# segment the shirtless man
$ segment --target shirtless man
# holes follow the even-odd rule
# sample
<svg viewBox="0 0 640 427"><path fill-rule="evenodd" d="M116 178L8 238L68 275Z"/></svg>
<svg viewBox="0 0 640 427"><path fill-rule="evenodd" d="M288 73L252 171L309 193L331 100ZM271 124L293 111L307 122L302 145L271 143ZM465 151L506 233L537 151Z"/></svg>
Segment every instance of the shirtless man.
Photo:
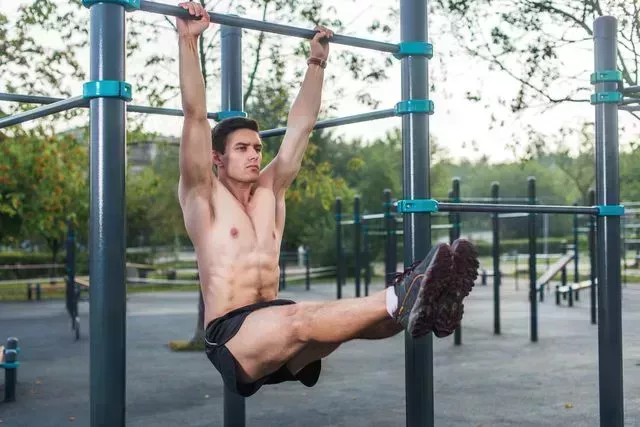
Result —
<svg viewBox="0 0 640 427"><path fill-rule="evenodd" d="M320 108L324 71L333 32L323 27L316 27L317 33L310 43L310 57L300 91L288 115L287 130L277 156L261 171L262 145L256 121L244 118L231 118L220 121L212 131L206 115L205 91L198 58L198 37L210 25L209 16L197 2L180 4L199 20L176 20L179 36L179 67L184 119L180 153L179 198L186 228L196 251L205 307L206 353L230 390L244 397L254 394L263 385L296 380L310 387L317 382L321 368L321 361L342 343L354 339L380 339L390 337L405 329L416 338L432 331L438 336L448 336L458 326L462 316L462 300L470 291L477 274L477 259L472 245L465 241L435 245L425 259L395 277L385 290L368 297L325 302L295 302L278 299L279 251L285 223L285 193L297 174Z"/></svg>

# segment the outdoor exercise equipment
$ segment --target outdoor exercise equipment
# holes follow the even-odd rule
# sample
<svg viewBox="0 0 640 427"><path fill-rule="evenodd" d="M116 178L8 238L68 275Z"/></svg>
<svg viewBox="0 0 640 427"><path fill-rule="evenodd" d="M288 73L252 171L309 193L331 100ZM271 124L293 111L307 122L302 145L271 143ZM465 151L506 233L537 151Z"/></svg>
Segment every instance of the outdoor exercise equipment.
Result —
<svg viewBox="0 0 640 427"><path fill-rule="evenodd" d="M640 87L621 88L621 74L616 70L617 20L609 16L599 17L594 21L595 71L591 79L597 91L592 97L596 115L596 206L501 205L478 203L440 203L430 198L429 117L434 111L433 102L429 100L428 61L433 52L427 40L427 0L400 0L401 43L393 44L335 35L332 43L377 50L394 54L401 61L402 73L401 99L394 108L345 118L318 122L317 128L396 116L401 116L403 148L403 199L397 202L398 212L409 216L403 223L405 265L425 257L431 244L431 212L525 212L531 215L530 227L534 227L537 213L579 213L597 216L597 274L599 310L599 388L601 426L622 427L624 423L623 396L620 265L620 217L625 211L619 204L618 137L618 109L634 109ZM83 0L90 9L90 81L83 86L83 94L0 119L0 128L78 107L90 107L91 177L90 263L91 279L90 411L91 426L125 426L126 317L125 244L125 177L126 103L132 99L131 86L125 82L125 12L138 10L193 19L184 8L143 0ZM310 30L210 12L211 22L222 24L222 109L217 118L242 114L241 28L251 29L309 39L315 34ZM417 339L405 338L406 426L434 426L433 350L432 335ZM225 392L224 426L245 426L245 399ZM536 309L535 286L530 291L532 314ZM531 322L532 338L537 339L537 323ZM530 274L535 278L535 263L530 256ZM262 132L263 137L275 135L283 130ZM634 99L625 100L623 94Z"/></svg>
<svg viewBox="0 0 640 427"><path fill-rule="evenodd" d="M5 391L4 396L4 402L14 402L16 399L17 375L17 371L20 365L18 359L18 355L20 351L18 338L13 337L8 338L5 346L0 346L0 368L4 369L4 387Z"/></svg>

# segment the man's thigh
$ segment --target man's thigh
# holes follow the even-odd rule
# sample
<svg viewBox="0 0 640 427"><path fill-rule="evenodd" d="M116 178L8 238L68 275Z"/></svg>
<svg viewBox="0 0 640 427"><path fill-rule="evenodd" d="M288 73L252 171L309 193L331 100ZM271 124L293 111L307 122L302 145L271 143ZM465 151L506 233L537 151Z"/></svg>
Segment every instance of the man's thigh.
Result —
<svg viewBox="0 0 640 427"><path fill-rule="evenodd" d="M305 344L304 340L300 339L299 325L301 321L300 306L296 304L266 307L249 314L235 336L225 344L240 366L239 379L243 382L252 382L276 371L290 359L304 348Z"/></svg>

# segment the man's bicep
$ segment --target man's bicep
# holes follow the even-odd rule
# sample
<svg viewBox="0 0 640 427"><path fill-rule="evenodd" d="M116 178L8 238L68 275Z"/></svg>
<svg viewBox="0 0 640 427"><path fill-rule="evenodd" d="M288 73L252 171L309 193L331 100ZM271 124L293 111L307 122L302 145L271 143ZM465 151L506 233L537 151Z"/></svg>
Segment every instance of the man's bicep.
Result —
<svg viewBox="0 0 640 427"><path fill-rule="evenodd" d="M180 172L183 183L187 188L210 182L213 178L212 163L211 134L211 128L207 119L201 119L185 118L183 123L182 134L180 145L179 162Z"/></svg>

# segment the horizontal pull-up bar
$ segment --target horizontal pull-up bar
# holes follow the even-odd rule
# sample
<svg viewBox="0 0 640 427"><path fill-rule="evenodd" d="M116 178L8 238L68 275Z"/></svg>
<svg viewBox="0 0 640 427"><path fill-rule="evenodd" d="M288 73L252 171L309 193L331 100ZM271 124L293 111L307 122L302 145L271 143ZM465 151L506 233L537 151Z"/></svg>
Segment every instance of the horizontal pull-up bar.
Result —
<svg viewBox="0 0 640 427"><path fill-rule="evenodd" d="M442 212L477 212L500 213L546 213L569 214L581 214L596 215L600 213L597 207L580 206L530 205L523 204L521 205L515 204L509 205L474 203L465 204L451 203L439 203L438 210Z"/></svg>
<svg viewBox="0 0 640 427"><path fill-rule="evenodd" d="M211 22L231 26L295 37L307 39L312 39L315 34L315 31L307 29L263 21L244 18L232 15L209 12ZM395 44L364 39L349 36L335 35L331 38L331 43L344 45L392 53L399 53L399 46ZM180 7L163 4L145 0L140 0L140 10L148 12L178 17L186 19L197 19L190 15L188 11Z"/></svg>
<svg viewBox="0 0 640 427"><path fill-rule="evenodd" d="M0 128L3 128L50 115L79 107L87 107L90 101L81 96L71 98L61 100L53 103L32 109L27 111L2 118L0 118Z"/></svg>
<svg viewBox="0 0 640 427"><path fill-rule="evenodd" d="M362 122L387 118L392 117L396 115L395 109L387 109L376 111L338 118L325 120L317 122L313 129L320 129ZM285 134L287 129L285 126L281 128L277 128L260 132L260 136L263 138L281 136Z"/></svg>
<svg viewBox="0 0 640 427"><path fill-rule="evenodd" d="M6 101L26 103L45 104L50 104L64 100L60 98L16 94L0 93L0 101ZM127 104L126 108L128 112L173 116L183 116L183 110L133 105ZM207 112L207 118L217 121L218 113ZM81 105L78 107L88 108L90 104Z"/></svg>

